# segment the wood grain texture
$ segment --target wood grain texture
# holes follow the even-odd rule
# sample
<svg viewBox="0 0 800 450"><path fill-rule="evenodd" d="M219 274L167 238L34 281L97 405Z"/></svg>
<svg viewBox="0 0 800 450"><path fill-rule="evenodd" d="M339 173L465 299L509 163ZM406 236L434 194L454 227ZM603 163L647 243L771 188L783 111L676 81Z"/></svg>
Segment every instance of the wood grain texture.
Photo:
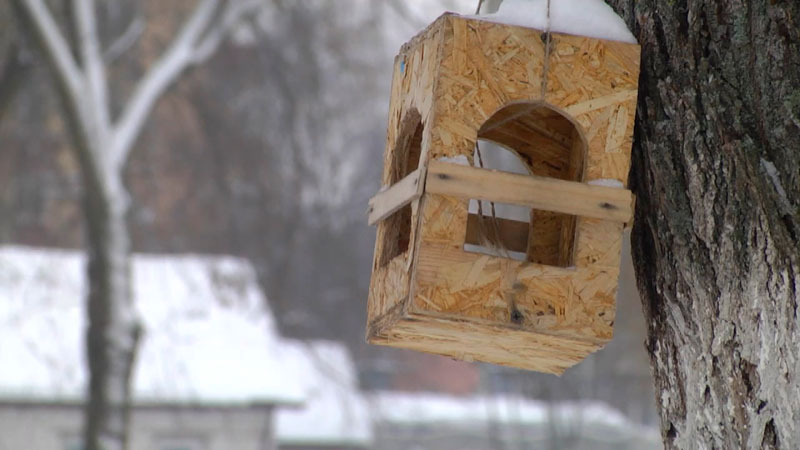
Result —
<svg viewBox="0 0 800 450"><path fill-rule="evenodd" d="M405 206L412 201L417 199L422 195L425 176L425 168L423 167L415 170L401 180L397 182L387 189L378 193L369 200L368 217L368 224L373 225L379 222Z"/></svg>
<svg viewBox="0 0 800 450"><path fill-rule="evenodd" d="M437 194L451 195L468 199L477 199L522 205L541 210L627 223L632 217L633 198L630 191L612 187L596 186L544 177L522 175L499 171L482 169L437 161L430 161L426 186L426 192Z"/></svg>
<svg viewBox="0 0 800 450"><path fill-rule="evenodd" d="M544 73L545 45L540 31L461 17L450 13L442 16L402 48L395 61L383 184L396 183L396 153L410 133L405 117L416 117L423 126L420 166L428 169L424 194L413 205L411 241L406 252L384 265L375 264L370 291L367 339L372 343L414 349L471 361L483 361L558 374L601 347L612 338L622 230L632 213L632 196L628 190L586 185L588 181L606 177L626 184L636 100L639 46L554 34L549 73ZM464 245L480 239L476 234L476 216L468 213L468 198L485 198L501 202L518 202L533 207L534 226L501 220L500 227L513 232L506 238L510 248L527 252L526 262L465 251ZM504 174L438 161L442 158L461 157L472 163L477 138L492 140L517 154L533 176ZM376 253L387 244L379 226Z"/></svg>

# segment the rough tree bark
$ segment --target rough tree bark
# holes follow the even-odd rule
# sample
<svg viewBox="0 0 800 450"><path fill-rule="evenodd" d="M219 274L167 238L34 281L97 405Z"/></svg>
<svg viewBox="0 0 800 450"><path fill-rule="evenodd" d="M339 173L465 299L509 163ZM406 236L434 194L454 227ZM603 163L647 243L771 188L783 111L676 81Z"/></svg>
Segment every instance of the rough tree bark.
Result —
<svg viewBox="0 0 800 450"><path fill-rule="evenodd" d="M642 69L630 185L638 196L632 240L634 263L648 327L647 348L653 367L662 434L666 448L798 448L800 444L800 325L797 314L800 286L800 3L793 0L673 0L611 0L612 5L624 16L642 46Z"/></svg>
<svg viewBox="0 0 800 450"><path fill-rule="evenodd" d="M122 450L126 448L129 412L131 403L130 386L140 328L133 304L130 259L131 249L127 218L130 203L123 175L128 156L154 105L171 84L189 67L207 61L237 22L261 6L260 0L200 0L190 16L165 52L140 80L117 118L113 118L109 106L109 85L106 75L107 56L121 46L111 43L110 52L103 52L97 30L95 0L72 0L68 2L71 33L64 35L43 0L15 0L15 8L21 20L31 32L46 58L59 94L72 140L72 147L81 168L88 252L88 294L87 303L88 327L86 338L89 372L89 397L85 411L84 446L87 450ZM120 40L129 40L125 32Z"/></svg>

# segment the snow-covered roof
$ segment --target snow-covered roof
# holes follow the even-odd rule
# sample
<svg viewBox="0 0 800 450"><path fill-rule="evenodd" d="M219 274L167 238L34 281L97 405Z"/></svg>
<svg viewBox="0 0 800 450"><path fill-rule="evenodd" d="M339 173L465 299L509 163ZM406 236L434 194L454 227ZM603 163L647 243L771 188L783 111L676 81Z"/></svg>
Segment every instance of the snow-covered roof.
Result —
<svg viewBox="0 0 800 450"><path fill-rule="evenodd" d="M616 14L613 9L602 0L550 0L550 31L609 40L636 43L636 39L628 29L623 19ZM503 0L497 13L468 17L512 25L522 26L542 30L547 30L547 0Z"/></svg>
<svg viewBox="0 0 800 450"><path fill-rule="evenodd" d="M138 402L174 403L301 403L305 396L292 359L295 355L283 349L274 321L258 286L253 268L246 260L229 257L135 255L133 259L134 298L145 328L133 380L134 399ZM82 252L14 246L0 246L0 397L69 401L83 399L87 377L84 360L84 338L85 259Z"/></svg>
<svg viewBox="0 0 800 450"><path fill-rule="evenodd" d="M372 423L367 401L359 392L357 376L353 362L345 346L339 343L328 341L313 341L309 343L294 341L287 346L294 355L292 359L298 365L297 369L306 388L307 404L301 409L279 408L276 414L275 430L277 442L282 445L312 445L316 446L331 445L368 446L372 440Z"/></svg>

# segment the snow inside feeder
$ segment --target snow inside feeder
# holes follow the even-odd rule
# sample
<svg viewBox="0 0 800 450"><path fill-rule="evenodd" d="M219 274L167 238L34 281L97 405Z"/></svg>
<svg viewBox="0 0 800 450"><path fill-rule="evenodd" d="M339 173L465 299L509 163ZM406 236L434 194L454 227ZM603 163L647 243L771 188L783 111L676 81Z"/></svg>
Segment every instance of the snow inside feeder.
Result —
<svg viewBox="0 0 800 450"><path fill-rule="evenodd" d="M371 343L418 350L468 361L481 361L558 374L609 342L612 336L623 227L632 219L633 195L626 188L636 101L640 49L618 17L606 26L617 34L602 34L602 25L588 33L608 39L553 32L507 23L508 11L496 15L476 17L446 13L401 48L395 60L381 191L370 200L369 222L378 226L368 305L367 340ZM485 169L482 160L490 152L507 152L523 166L524 174ZM575 33L574 28L559 27L555 8L542 28ZM505 206L524 209L523 218L507 218L498 213ZM510 5L544 3L506 0ZM567 9L576 2L562 0ZM470 203L484 205L476 211Z"/></svg>

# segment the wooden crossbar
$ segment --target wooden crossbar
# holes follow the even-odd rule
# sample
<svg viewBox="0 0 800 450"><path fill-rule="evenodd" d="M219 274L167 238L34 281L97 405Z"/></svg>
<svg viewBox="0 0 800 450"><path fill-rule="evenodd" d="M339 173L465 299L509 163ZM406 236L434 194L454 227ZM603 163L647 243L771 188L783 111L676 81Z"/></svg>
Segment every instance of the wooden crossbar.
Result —
<svg viewBox="0 0 800 450"><path fill-rule="evenodd" d="M423 167L414 171L387 189L376 194L369 200L368 215L368 225L374 225L381 221L400 209L412 201L417 199L422 195L425 179L425 168Z"/></svg>
<svg viewBox="0 0 800 450"><path fill-rule="evenodd" d="M425 191L432 193L450 195L459 197L522 205L541 210L627 223L631 221L634 196L629 190L610 187L589 185L583 183L530 175L522 175L438 161L429 161Z"/></svg>

